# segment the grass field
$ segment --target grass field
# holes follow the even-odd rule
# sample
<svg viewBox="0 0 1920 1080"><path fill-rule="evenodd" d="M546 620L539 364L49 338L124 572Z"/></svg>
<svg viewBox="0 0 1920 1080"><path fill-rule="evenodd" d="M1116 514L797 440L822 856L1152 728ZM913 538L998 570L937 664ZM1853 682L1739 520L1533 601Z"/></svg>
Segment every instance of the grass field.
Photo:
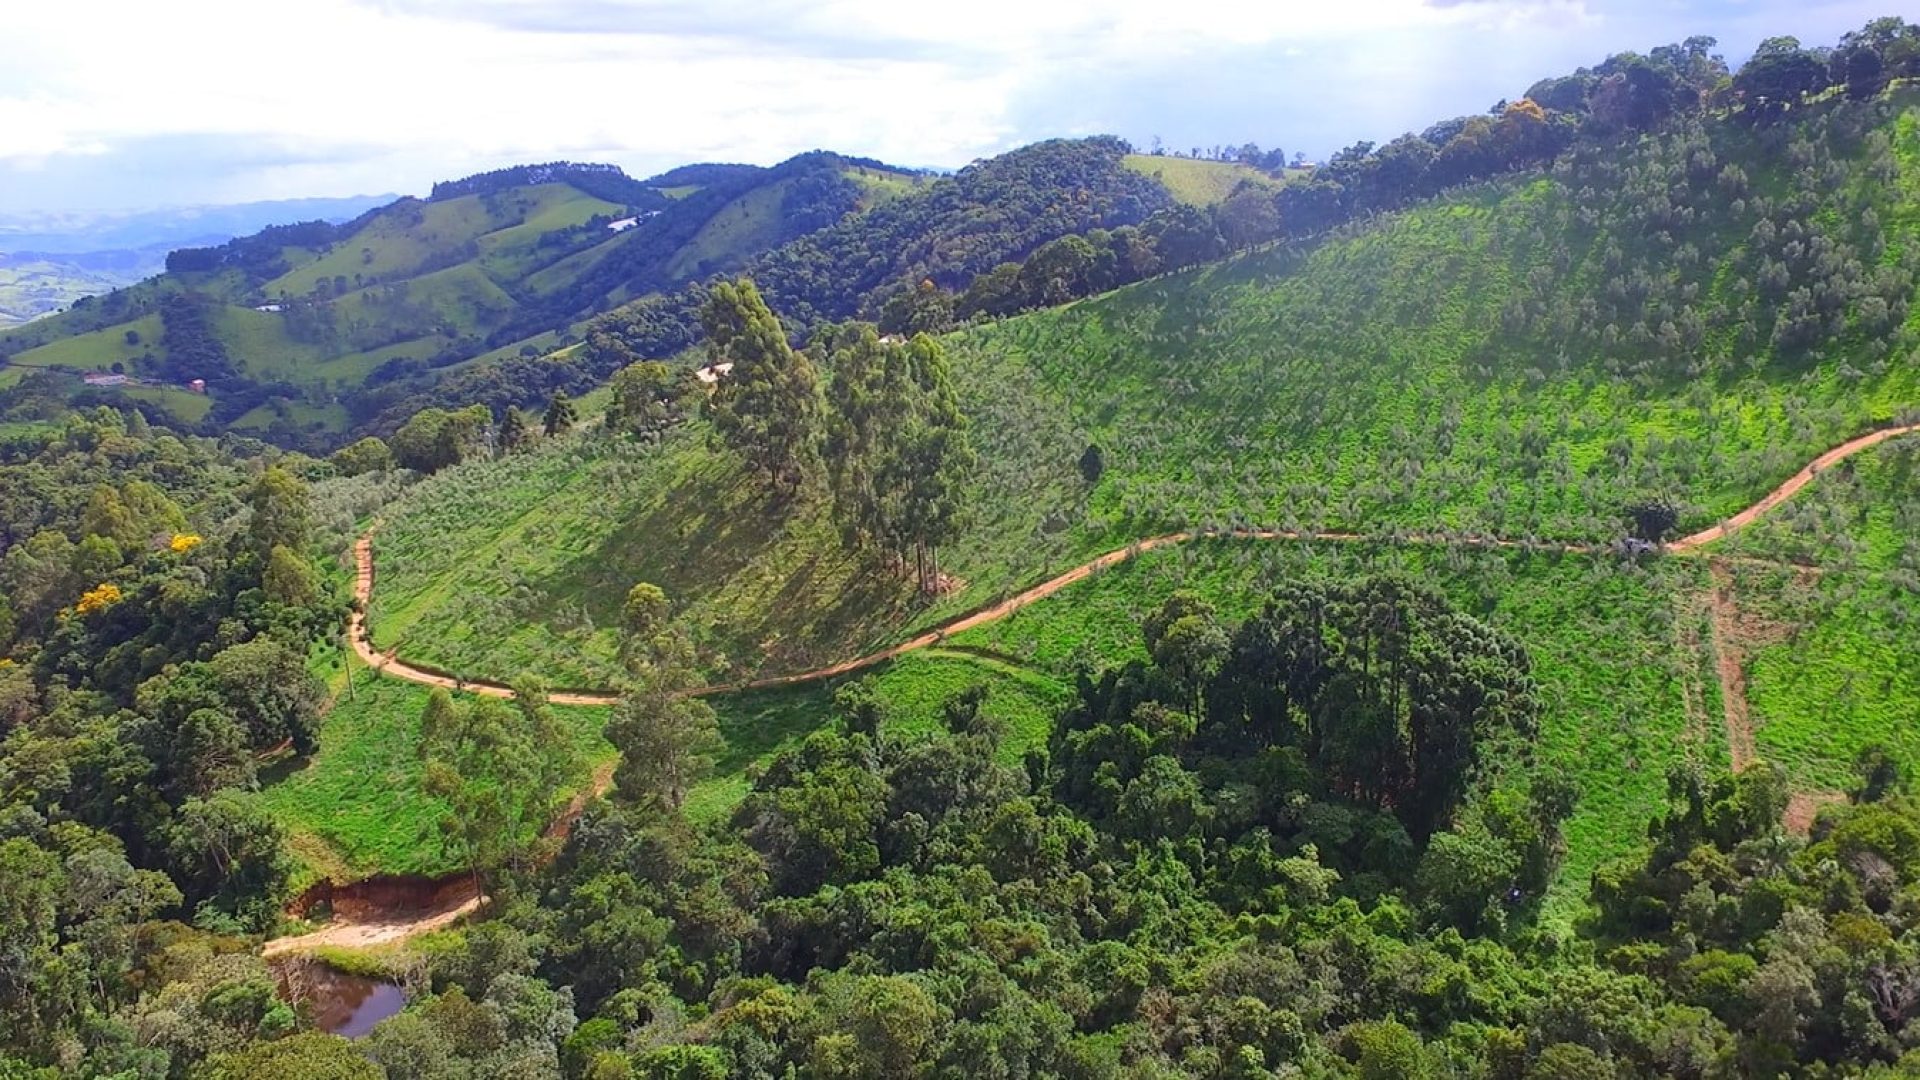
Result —
<svg viewBox="0 0 1920 1080"><path fill-rule="evenodd" d="M479 238L480 267L496 281L518 281L551 260L551 255L541 250L537 242L545 234L577 226L596 216L617 215L622 208L616 204L587 195L564 185L545 185L531 190L537 193L537 201L520 224L495 231ZM546 188L565 187L565 192L548 192Z"/></svg>
<svg viewBox="0 0 1920 1080"><path fill-rule="evenodd" d="M210 397L187 390L169 387L147 386L130 386L121 389L121 393L133 400L150 402L160 406L187 423L192 424L201 422L214 405Z"/></svg>
<svg viewBox="0 0 1920 1080"><path fill-rule="evenodd" d="M755 187L720 207L668 263L665 272L673 279L695 277L739 264L752 254L775 246L791 233L782 215L783 203L794 181L787 180Z"/></svg>
<svg viewBox="0 0 1920 1080"><path fill-rule="evenodd" d="M319 748L310 761L295 761L262 778L265 803L289 831L292 847L308 874L348 880L373 874L447 874L463 868L442 846L438 825L445 806L421 791L421 764L417 753L420 718L430 692L426 687L392 678L383 678L353 662L354 694L348 699L343 688L319 729ZM557 707L588 767L581 768L577 782L585 785L592 762L606 761L612 751L600 736L607 710Z"/></svg>
<svg viewBox="0 0 1920 1080"><path fill-rule="evenodd" d="M613 671L618 604L631 584L645 580L664 587L709 658L709 674L729 680L765 670L787 670L875 645L913 612L909 585L873 577L842 553L819 505L786 515L770 510L728 454L710 454L696 434L687 431L657 451L582 435L474 469L453 470L422 482L388 517L374 544L379 579L369 620L377 643L461 674L492 676L518 657L564 685L604 686Z"/></svg>
<svg viewBox="0 0 1920 1080"><path fill-rule="evenodd" d="M845 169L845 175L862 186L865 191L863 206L868 208L888 202L910 192L930 181L928 177L860 166L853 166Z"/></svg>
<svg viewBox="0 0 1920 1080"><path fill-rule="evenodd" d="M583 222L614 207L564 184L552 183L516 190L500 197L471 195L435 202L406 201L384 211L351 240L265 284L266 295L306 296L320 279L340 277L352 282L413 277L436 261L459 258L464 254L492 256L503 265L519 269L539 232Z"/></svg>
<svg viewBox="0 0 1920 1080"><path fill-rule="evenodd" d="M242 414L233 420L230 426L237 431L264 431L281 420L301 430L337 431L346 429L349 419L345 408L337 404L314 405L301 401L275 398Z"/></svg>
<svg viewBox="0 0 1920 1080"><path fill-rule="evenodd" d="M417 276L399 284L374 286L350 294L333 303L336 325L345 330L367 330L424 334L446 325L458 333L474 333L513 311L513 299L475 264L467 263Z"/></svg>
<svg viewBox="0 0 1920 1080"><path fill-rule="evenodd" d="M1276 191L1281 183L1258 169L1237 163L1166 156L1131 154L1122 159L1125 167L1159 181L1177 201L1189 205L1211 208L1223 201L1245 182Z"/></svg>
<svg viewBox="0 0 1920 1080"><path fill-rule="evenodd" d="M134 360L146 353L161 354L162 325L158 314L144 317L122 325L60 339L9 357L10 363L28 367L61 367L74 369L107 370L117 361L131 369ZM126 336L131 331L138 339L130 344Z"/></svg>

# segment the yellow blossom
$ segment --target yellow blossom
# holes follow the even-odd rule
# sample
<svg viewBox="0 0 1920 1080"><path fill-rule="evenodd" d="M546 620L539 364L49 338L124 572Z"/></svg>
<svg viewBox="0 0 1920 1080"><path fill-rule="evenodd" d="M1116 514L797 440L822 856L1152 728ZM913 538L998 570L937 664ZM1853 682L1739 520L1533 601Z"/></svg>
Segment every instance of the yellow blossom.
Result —
<svg viewBox="0 0 1920 1080"><path fill-rule="evenodd" d="M84 593L74 609L81 615L87 615L102 610L119 602L123 596L121 589L116 585L110 582L100 585Z"/></svg>
<svg viewBox="0 0 1920 1080"><path fill-rule="evenodd" d="M174 534L169 544L169 549L175 554L183 554L191 550L202 542L202 537L194 534Z"/></svg>

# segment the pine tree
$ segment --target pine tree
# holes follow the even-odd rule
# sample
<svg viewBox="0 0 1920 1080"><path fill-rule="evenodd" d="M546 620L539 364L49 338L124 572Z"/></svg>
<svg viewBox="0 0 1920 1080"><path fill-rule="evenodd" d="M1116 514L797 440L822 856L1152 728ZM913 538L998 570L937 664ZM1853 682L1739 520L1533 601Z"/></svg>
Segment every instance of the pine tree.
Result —
<svg viewBox="0 0 1920 1080"><path fill-rule="evenodd" d="M774 490L787 496L796 492L817 460L821 407L816 372L808 356L791 348L783 329L750 280L716 285L701 314L712 364L732 363L729 373L721 379L711 400L710 413L716 433L728 445L737 450Z"/></svg>
<svg viewBox="0 0 1920 1080"><path fill-rule="evenodd" d="M533 437L520 411L512 406L508 406L502 418L499 431L500 446L504 452L511 453L530 443ZM566 407L571 411L571 404Z"/></svg>
<svg viewBox="0 0 1920 1080"><path fill-rule="evenodd" d="M552 437L572 429L578 418L574 407L564 390L557 390L551 399L543 417L543 430L547 436Z"/></svg>

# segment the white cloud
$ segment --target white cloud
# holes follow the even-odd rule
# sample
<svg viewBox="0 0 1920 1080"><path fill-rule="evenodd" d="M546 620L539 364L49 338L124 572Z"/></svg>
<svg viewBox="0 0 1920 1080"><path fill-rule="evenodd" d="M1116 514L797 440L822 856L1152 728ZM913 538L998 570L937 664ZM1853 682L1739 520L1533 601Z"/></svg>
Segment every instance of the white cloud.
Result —
<svg viewBox="0 0 1920 1080"><path fill-rule="evenodd" d="M1285 123L1284 138L1313 140L1342 117L1326 103L1364 101L1367 123L1420 127L1452 108L1462 86L1481 96L1492 77L1521 80L1492 94L1517 93L1532 76L1565 69L1562 56L1514 56L1514 46L1548 43L1589 63L1603 55L1589 31L1621 21L1598 12L1609 0L1354 0L1345 4L1227 0L972 0L958 7L863 0L303 0L299 5L249 0L70 0L57 4L12 3L0 49L0 201L84 199L130 203L422 189L434 179L517 161L569 158L612 160L642 172L696 159L770 162L818 146L911 164L954 165L1045 135L1103 129L1140 137L1166 124L1134 79L1209 87L1213 98L1179 95L1197 132L1253 118ZM1262 62L1299 56L1277 75L1285 85L1236 85L1215 66L1225 54ZM33 186L6 162L75 178ZM1507 52L1487 62L1463 48L1478 34ZM212 157L204 162L163 157L182 145Z"/></svg>

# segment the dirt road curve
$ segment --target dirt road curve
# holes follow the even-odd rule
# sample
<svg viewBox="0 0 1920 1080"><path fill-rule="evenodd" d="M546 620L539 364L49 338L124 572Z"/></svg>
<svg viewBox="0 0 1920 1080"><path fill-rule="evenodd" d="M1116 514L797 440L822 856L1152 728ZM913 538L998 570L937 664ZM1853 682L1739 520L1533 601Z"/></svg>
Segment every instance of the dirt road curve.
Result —
<svg viewBox="0 0 1920 1080"><path fill-rule="evenodd" d="M999 620L1070 585L1152 549L1191 541L1208 534L1186 531L1151 537L1102 555L998 603L889 648L810 671L731 684L715 685L692 691L697 695L800 685L862 670L936 644L954 634ZM418 683L498 697L512 696L508 686L487 680L459 680L410 665L391 653L383 654L374 649L368 635L364 612L371 600L374 573L371 532L355 541L357 610L352 615L349 636L360 660L380 671ZM1719 524L1669 543L1668 551L1690 552L1738 531L1780 505L1811 482L1819 472L1852 455L1898 436L1920 432L1920 423L1879 429L1827 450L1757 502ZM1367 538L1358 533L1263 530L1219 534L1243 539L1339 542L1357 542ZM567 691L550 694L552 702L565 705L602 706L617 703L618 694L608 691ZM1505 548L1522 546L1517 540L1450 540L1427 534L1413 534L1400 538L1407 542L1453 542ZM1575 553L1596 550L1589 545L1563 545L1562 550Z"/></svg>
<svg viewBox="0 0 1920 1080"><path fill-rule="evenodd" d="M1677 552L1693 550L1738 531L1772 510L1801 490L1820 472L1857 453L1899 436L1920 432L1920 423L1880 429L1855 438L1830 449L1816 458L1760 500L1721 523L1670 543L1667 550Z"/></svg>
<svg viewBox="0 0 1920 1080"><path fill-rule="evenodd" d="M484 897L470 896L446 906L422 912L396 913L390 917L364 922L338 921L312 933L273 939L264 943L261 952L263 958L295 953L309 953L324 947L365 948L400 942L418 935L440 930L473 913L481 907Z"/></svg>
<svg viewBox="0 0 1920 1080"><path fill-rule="evenodd" d="M948 636L999 620L1096 573L1156 548L1188 542L1208 534L1186 531L1153 537L1102 555L1009 598L882 651L802 673L697 689L697 695L798 685L858 671L940 643ZM398 941L446 926L479 908L481 897L465 897L428 911L381 920L335 925L312 934L272 940L263 947L264 956L311 950L322 945L365 946ZM483 680L464 681L421 669L374 649L368 636L364 612L371 599L374 576L371 531L355 542L357 610L350 617L349 636L360 660L379 671L418 683L497 697L512 696L508 686ZM1902 435L1920 432L1920 423L1877 430L1827 450L1757 502L1721 523L1668 544L1668 551L1687 553L1730 535L1768 513L1810 483L1819 472L1856 453ZM1355 533L1264 530L1220 534L1244 539L1357 542L1367 538ZM565 705L605 706L617 702L618 694L604 691L553 693L550 700ZM1736 766L1751 754L1751 736L1729 707L1728 726ZM1521 547L1520 542L1494 539L1464 540L1417 533L1400 539L1409 542L1448 542L1507 548ZM553 835L563 835L587 800L584 792L555 823ZM611 782L611 769L603 769L594 776L593 794L603 793ZM1593 551L1594 545L1564 545L1566 552Z"/></svg>
<svg viewBox="0 0 1920 1080"><path fill-rule="evenodd" d="M503 684L486 681L464 681L415 667L399 659L391 652L383 655L373 648L367 629L365 612L371 601L374 572L370 532L355 542L356 577L355 595L358 602L349 619L349 636L355 653L362 662L380 672L420 684L464 691L491 697L512 697L512 690ZM556 692L548 696L556 704L593 706L614 704L619 695L609 692Z"/></svg>

